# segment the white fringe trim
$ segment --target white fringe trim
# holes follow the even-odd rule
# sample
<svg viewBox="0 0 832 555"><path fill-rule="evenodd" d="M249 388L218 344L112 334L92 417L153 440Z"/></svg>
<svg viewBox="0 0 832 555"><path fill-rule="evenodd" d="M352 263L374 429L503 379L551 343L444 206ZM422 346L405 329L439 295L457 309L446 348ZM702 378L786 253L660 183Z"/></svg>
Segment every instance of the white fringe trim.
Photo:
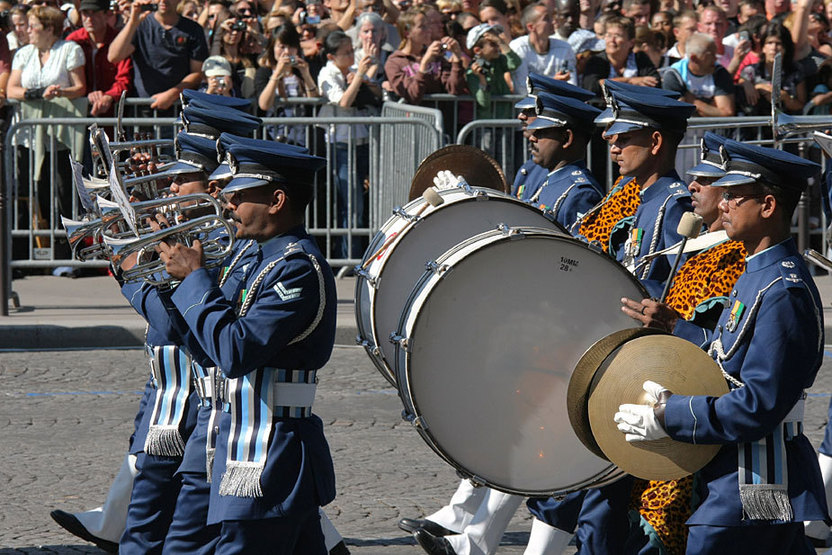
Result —
<svg viewBox="0 0 832 555"><path fill-rule="evenodd" d="M144 449L145 452L152 455L161 456L179 457L184 456L185 444L179 432L178 426L170 426L150 425L146 439Z"/></svg>
<svg viewBox="0 0 832 555"><path fill-rule="evenodd" d="M782 485L753 484L755 485L740 485L740 495L744 519L757 520L779 520L789 522L793 521L793 512L786 487Z"/></svg>
<svg viewBox="0 0 832 555"><path fill-rule="evenodd" d="M206 447L206 462L207 480L208 484L212 482L212 477L214 458L216 449L214 448Z"/></svg>
<svg viewBox="0 0 832 555"><path fill-rule="evenodd" d="M260 479L263 469L263 465L259 463L231 461L227 461L226 471L222 477L219 490L220 495L241 497L248 498L256 498L263 497L263 491L260 483Z"/></svg>

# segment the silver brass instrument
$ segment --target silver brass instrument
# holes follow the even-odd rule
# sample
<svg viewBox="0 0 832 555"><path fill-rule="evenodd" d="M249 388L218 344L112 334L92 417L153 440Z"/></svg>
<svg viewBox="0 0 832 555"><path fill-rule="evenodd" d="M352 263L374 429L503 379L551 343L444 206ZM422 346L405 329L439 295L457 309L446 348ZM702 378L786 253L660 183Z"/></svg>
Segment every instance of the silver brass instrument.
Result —
<svg viewBox="0 0 832 555"><path fill-rule="evenodd" d="M114 267L119 267L130 255L137 254L137 262L135 266L122 272L122 277L125 281L130 282L142 280L154 286L171 286L175 280L165 270L164 263L155 251L155 247L162 242L180 242L188 246L198 239L202 243L204 256L204 267L211 268L220 265L232 251L234 231L230 224L220 215L212 214L203 216L137 238L114 238L105 233L102 238L111 252L110 259ZM224 228L227 234L217 233Z"/></svg>
<svg viewBox="0 0 832 555"><path fill-rule="evenodd" d="M775 143L793 135L815 130L832 129L832 118L826 117L821 122L817 116L793 116L782 112L780 99L782 87L782 53L778 53L775 57L772 68L771 117L771 124L773 136Z"/></svg>

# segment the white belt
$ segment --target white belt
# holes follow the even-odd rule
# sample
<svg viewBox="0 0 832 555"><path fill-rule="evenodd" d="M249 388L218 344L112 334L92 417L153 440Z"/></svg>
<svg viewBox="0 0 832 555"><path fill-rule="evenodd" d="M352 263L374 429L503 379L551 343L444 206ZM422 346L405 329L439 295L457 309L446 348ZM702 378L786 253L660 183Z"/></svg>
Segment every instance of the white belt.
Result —
<svg viewBox="0 0 832 555"><path fill-rule="evenodd" d="M206 376L195 379L196 387L197 392L199 396L203 401L208 400L213 400L214 396L213 377L211 376Z"/></svg>
<svg viewBox="0 0 832 555"><path fill-rule="evenodd" d="M314 403L317 384L277 382L273 384L273 406L296 407L311 407Z"/></svg>

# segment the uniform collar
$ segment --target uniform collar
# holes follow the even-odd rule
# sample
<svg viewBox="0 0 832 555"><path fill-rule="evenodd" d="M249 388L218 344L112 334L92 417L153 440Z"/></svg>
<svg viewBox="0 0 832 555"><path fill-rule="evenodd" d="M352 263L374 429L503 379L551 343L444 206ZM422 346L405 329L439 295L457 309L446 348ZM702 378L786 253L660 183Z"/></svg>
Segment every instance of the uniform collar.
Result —
<svg viewBox="0 0 832 555"><path fill-rule="evenodd" d="M303 226L299 225L290 229L285 233L271 238L259 244L264 260L272 256L282 253L289 244L295 242L308 236L308 234Z"/></svg>
<svg viewBox="0 0 832 555"><path fill-rule="evenodd" d="M760 252L746 258L746 272L753 272L765 268L774 264L787 257L799 255L794 240L790 237L782 242L772 246Z"/></svg>
<svg viewBox="0 0 832 555"><path fill-rule="evenodd" d="M682 181L678 174L675 170L671 170L669 173L661 177L646 189L641 190L640 194L643 203L649 202L649 201L659 197L663 197L667 196L670 186L678 182Z"/></svg>
<svg viewBox="0 0 832 555"><path fill-rule="evenodd" d="M584 160L579 160L577 161L571 162L560 168L554 170L548 173L549 178L553 177L558 174L562 174L568 172L574 171L577 169L586 169L586 164Z"/></svg>

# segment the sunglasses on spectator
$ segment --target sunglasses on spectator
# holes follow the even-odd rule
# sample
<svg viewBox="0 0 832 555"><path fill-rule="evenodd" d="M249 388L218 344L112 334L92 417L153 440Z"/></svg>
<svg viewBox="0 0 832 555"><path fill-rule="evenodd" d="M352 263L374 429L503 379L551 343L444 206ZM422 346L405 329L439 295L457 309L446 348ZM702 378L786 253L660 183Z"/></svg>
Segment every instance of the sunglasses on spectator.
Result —
<svg viewBox="0 0 832 555"><path fill-rule="evenodd" d="M241 8L237 10L238 14L246 16L251 16L253 13L251 9L249 8Z"/></svg>

